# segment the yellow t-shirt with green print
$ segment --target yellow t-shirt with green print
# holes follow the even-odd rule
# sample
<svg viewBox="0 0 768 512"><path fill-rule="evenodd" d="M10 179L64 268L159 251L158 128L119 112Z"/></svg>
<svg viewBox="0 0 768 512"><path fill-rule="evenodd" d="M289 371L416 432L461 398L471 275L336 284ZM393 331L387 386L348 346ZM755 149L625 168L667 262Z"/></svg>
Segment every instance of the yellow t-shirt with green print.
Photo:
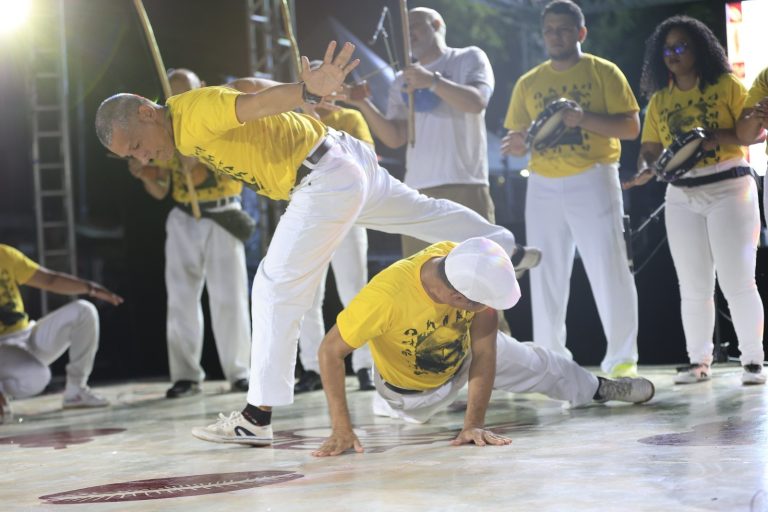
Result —
<svg viewBox="0 0 768 512"><path fill-rule="evenodd" d="M240 195L242 191L242 183L226 175L207 169L205 179L195 187L198 202L213 201L227 197ZM181 170L181 163L177 154L171 161L154 161L153 164L171 171L172 187L172 196L175 202L185 204L189 203L190 199L185 177Z"/></svg>
<svg viewBox="0 0 768 512"><path fill-rule="evenodd" d="M377 369L385 381L405 389L422 390L438 387L447 381L457 372L470 350L470 329L475 313L436 303L428 296L422 285L420 274L423 264L431 258L446 256L457 244L452 242L439 242L406 259L400 260L375 276L337 317L337 325L343 340L356 349L368 342Z"/></svg>
<svg viewBox="0 0 768 512"><path fill-rule="evenodd" d="M687 91L680 90L673 84L666 88L655 92L651 97L647 110L642 133L642 142L660 143L665 147L669 146L675 137L698 127L711 130L733 128L743 109L746 92L744 85L732 74L726 73L721 75L716 83L705 87L703 91L697 86ZM743 158L745 154L742 146L734 144L720 144L713 150L706 153L704 158L697 163L694 169L713 165L719 162L737 158Z"/></svg>
<svg viewBox="0 0 768 512"><path fill-rule="evenodd" d="M287 200L293 187L299 166L327 132L325 125L310 116L293 112L286 112L242 123L237 118L235 108L236 99L242 93L226 87L217 86L196 89L168 98L167 103L172 121L174 139L177 150L184 155L196 157L207 166L229 176L258 187L258 193L277 200Z"/></svg>
<svg viewBox="0 0 768 512"><path fill-rule="evenodd" d="M616 114L640 111L636 99L624 75L614 63L590 54L583 54L578 63L564 71L556 71L548 60L523 75L514 87L504 125L510 131L525 131L537 117L552 101L562 98L574 100L587 112L602 114ZM604 136L577 127L568 129L554 146L541 151L532 151L529 167L531 171L546 177L564 177L578 174L599 163L608 164L618 162L621 152L621 146L618 138Z"/></svg>
<svg viewBox="0 0 768 512"><path fill-rule="evenodd" d="M325 125L340 131L343 131L356 138L373 146L374 142L372 135L363 115L357 110L346 108L339 108L338 110L332 111L320 119Z"/></svg>
<svg viewBox="0 0 768 512"><path fill-rule="evenodd" d="M40 266L15 248L0 243L0 336L7 335L25 329L29 324L29 318L25 311L18 285L26 283L35 273Z"/></svg>

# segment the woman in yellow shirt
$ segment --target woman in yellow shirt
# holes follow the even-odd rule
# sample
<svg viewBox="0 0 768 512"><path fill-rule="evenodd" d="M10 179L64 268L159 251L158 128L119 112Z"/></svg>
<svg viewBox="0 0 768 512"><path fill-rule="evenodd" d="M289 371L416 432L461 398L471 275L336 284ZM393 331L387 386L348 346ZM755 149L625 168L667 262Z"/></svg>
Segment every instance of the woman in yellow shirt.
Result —
<svg viewBox="0 0 768 512"><path fill-rule="evenodd" d="M675 380L677 384L700 382L709 378L713 347L712 339L715 317L714 290L716 273L731 312L740 350L744 384L763 384L763 308L754 277L758 235L760 226L757 188L735 130L735 124L742 110L746 94L745 88L731 72L724 50L710 29L698 20L684 16L675 16L661 23L647 41L641 88L650 99L642 134L642 143L638 164L639 172L632 184L643 184L652 177L651 165L676 137L698 127L704 128L709 136L704 142L705 156L683 177L671 182L666 190L666 226L670 249L679 281L682 319L690 365L679 368Z"/></svg>

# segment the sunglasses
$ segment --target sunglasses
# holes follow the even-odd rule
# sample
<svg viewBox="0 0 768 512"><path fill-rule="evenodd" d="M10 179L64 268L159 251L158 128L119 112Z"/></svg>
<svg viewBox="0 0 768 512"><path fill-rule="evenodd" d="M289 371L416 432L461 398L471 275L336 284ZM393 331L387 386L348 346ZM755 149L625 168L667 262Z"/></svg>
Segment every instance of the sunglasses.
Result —
<svg viewBox="0 0 768 512"><path fill-rule="evenodd" d="M664 57L669 57L673 55L678 55L678 56L683 54L687 51L688 47L688 43L680 43L670 47L664 46L662 52Z"/></svg>

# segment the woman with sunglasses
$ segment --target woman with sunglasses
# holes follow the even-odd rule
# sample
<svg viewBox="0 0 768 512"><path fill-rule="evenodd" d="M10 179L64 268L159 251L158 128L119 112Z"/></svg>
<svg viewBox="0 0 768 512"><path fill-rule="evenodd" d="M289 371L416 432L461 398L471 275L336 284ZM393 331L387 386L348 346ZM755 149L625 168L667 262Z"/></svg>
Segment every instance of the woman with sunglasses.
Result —
<svg viewBox="0 0 768 512"><path fill-rule="evenodd" d="M712 360L715 315L714 290L716 273L731 312L741 354L743 384L763 384L766 379L762 371L763 357L763 307L755 282L756 250L760 226L757 188L734 128L746 98L746 89L732 73L723 48L711 30L698 20L685 16L674 16L662 22L647 41L641 84L642 92L650 98L643 129L637 176L625 188L646 183L653 175L650 169L653 163L674 138L697 127L705 128L709 136L702 144L706 154L689 173L668 185L665 198L666 210L665 220L670 249L678 277L681 299L681 313L690 365L678 369L674 382L679 384L700 382L709 379Z"/></svg>

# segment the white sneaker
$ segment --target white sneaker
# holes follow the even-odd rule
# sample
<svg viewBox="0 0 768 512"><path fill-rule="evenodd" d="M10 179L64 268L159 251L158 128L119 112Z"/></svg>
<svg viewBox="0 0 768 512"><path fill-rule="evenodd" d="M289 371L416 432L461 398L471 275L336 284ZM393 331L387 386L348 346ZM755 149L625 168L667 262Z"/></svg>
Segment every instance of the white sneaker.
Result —
<svg viewBox="0 0 768 512"><path fill-rule="evenodd" d="M86 386L78 389L75 393L65 392L63 399L63 408L67 409L76 408L90 408L105 407L110 405L109 401L103 397L94 393L90 388Z"/></svg>
<svg viewBox="0 0 768 512"><path fill-rule="evenodd" d="M655 388L652 382L645 378L637 377L635 378L600 379L600 384L598 390L599 399L595 400L600 403L612 400L634 403L643 403L652 399L655 393Z"/></svg>
<svg viewBox="0 0 768 512"><path fill-rule="evenodd" d="M762 364L756 363L751 364L743 365L742 383L745 385L760 385L765 384L766 380L766 375L762 372L763 368Z"/></svg>
<svg viewBox="0 0 768 512"><path fill-rule="evenodd" d="M256 425L247 420L240 412L234 411L228 417L220 412L217 422L202 428L196 428L192 429L192 435L201 440L220 443L226 443L243 444L257 446L264 446L271 445L273 440L273 433L271 425L262 426Z"/></svg>
<svg viewBox="0 0 768 512"><path fill-rule="evenodd" d="M682 366L677 368L677 373L674 379L674 384L690 384L709 380L710 376L710 368L708 364L702 363L694 363L687 366Z"/></svg>
<svg viewBox="0 0 768 512"><path fill-rule="evenodd" d="M528 247L517 244L514 252L511 258L515 271L515 275L517 279L522 278L526 271L538 265L541 260L542 254L540 249L533 247Z"/></svg>

